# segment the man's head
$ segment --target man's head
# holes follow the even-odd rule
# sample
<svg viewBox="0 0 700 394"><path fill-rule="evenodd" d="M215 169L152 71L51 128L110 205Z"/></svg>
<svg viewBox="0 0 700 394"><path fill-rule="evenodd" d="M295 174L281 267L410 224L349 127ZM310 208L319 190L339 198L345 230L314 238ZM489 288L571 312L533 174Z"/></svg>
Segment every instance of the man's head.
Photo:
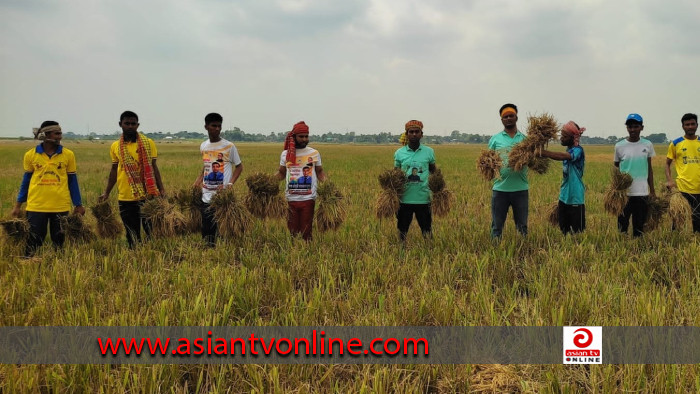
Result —
<svg viewBox="0 0 700 394"><path fill-rule="evenodd" d="M215 161L215 162L212 163L211 167L213 172L215 173L220 172L220 163Z"/></svg>
<svg viewBox="0 0 700 394"><path fill-rule="evenodd" d="M131 111L124 111L120 116L120 120L119 125L122 129L123 133L129 135L135 135L137 132L139 124L138 115Z"/></svg>
<svg viewBox="0 0 700 394"><path fill-rule="evenodd" d="M577 146L581 135L586 129L579 127L580 126L571 120L562 126L561 135L560 142L561 140L561 145L570 147L573 146Z"/></svg>
<svg viewBox="0 0 700 394"><path fill-rule="evenodd" d="M303 169L303 175L306 176L311 176L311 167L307 166L306 165Z"/></svg>
<svg viewBox="0 0 700 394"><path fill-rule="evenodd" d="M220 139L220 134L221 132L223 119L221 115L217 113L210 113L205 116L205 129L207 130L209 139L212 142L218 142Z"/></svg>
<svg viewBox="0 0 700 394"><path fill-rule="evenodd" d="M640 115L635 113L630 113L627 117L625 124L626 125L629 136L628 140L631 142L635 142L639 140L641 132L644 128L643 123L643 119Z"/></svg>
<svg viewBox="0 0 700 394"><path fill-rule="evenodd" d="M305 148L308 144L309 140L309 128L304 121L300 121L294 125L291 132L294 137L294 143L296 149L301 149Z"/></svg>
<svg viewBox="0 0 700 394"><path fill-rule="evenodd" d="M45 142L56 144L59 145L62 138L62 131L60 125L55 121L44 121L41 125L39 129L34 129L35 139L41 140Z"/></svg>
<svg viewBox="0 0 700 394"><path fill-rule="evenodd" d="M682 126L686 136L694 136L697 130L698 125L697 120L697 115L692 113L685 113L682 118Z"/></svg>
<svg viewBox="0 0 700 394"><path fill-rule="evenodd" d="M409 120L405 125L405 130L407 142L410 144L416 144L420 143L420 141L423 135L423 123L418 120Z"/></svg>
<svg viewBox="0 0 700 394"><path fill-rule="evenodd" d="M518 118L517 116L518 110L516 105L510 103L506 103L499 110L499 114L501 118L503 126L507 130L511 130L516 129L516 126Z"/></svg>

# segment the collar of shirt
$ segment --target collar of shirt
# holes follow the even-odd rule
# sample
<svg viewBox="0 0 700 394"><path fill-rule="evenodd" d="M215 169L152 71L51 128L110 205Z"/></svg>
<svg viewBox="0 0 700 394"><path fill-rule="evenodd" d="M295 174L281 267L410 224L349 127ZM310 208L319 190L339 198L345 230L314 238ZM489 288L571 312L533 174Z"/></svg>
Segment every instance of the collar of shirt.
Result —
<svg viewBox="0 0 700 394"><path fill-rule="evenodd" d="M43 146L43 144L38 144L35 150L37 154L38 153L41 154L41 153L45 153ZM62 145L58 145L56 150L54 154L58 154L62 153Z"/></svg>
<svg viewBox="0 0 700 394"><path fill-rule="evenodd" d="M406 150L412 152L416 152L421 150L423 145L422 144L415 150L411 149L408 144L405 146Z"/></svg>
<svg viewBox="0 0 700 394"><path fill-rule="evenodd" d="M508 137L509 138L515 138L517 136L523 134L518 130L516 130L516 132L514 136L512 137L508 134L506 130L504 130L500 133L503 135Z"/></svg>

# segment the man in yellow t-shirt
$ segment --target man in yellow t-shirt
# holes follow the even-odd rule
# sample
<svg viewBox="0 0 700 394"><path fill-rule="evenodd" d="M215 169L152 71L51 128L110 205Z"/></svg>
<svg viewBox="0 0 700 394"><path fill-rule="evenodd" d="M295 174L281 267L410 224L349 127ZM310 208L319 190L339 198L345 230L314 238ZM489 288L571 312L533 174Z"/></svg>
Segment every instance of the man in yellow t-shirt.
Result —
<svg viewBox="0 0 700 394"><path fill-rule="evenodd" d="M60 224L61 217L68 215L71 205L75 206L74 210L77 214L84 215L85 210L81 202L81 197L76 174L76 162L74 152L61 146L62 132L60 125L54 121L44 121L39 129L34 129L34 137L43 142L25 153L23 164L25 172L18 196L12 212L13 216L17 217L21 216L21 205L26 202L26 217L30 225L30 235L27 241L24 257L31 257L42 244L46 236L48 227L53 245L60 248L63 244L65 237Z"/></svg>
<svg viewBox="0 0 700 394"><path fill-rule="evenodd" d="M685 132L684 136L677 138L670 143L667 155L666 166L666 174L667 186L669 189L676 187L687 200L692 208L692 216L693 232L700 233L700 142L696 134L698 125L696 114L688 113L682 116L682 126ZM671 176L671 165L675 160L676 178L675 183Z"/></svg>
<svg viewBox="0 0 700 394"><path fill-rule="evenodd" d="M139 123L137 114L131 111L126 111L121 114L119 124L123 131L120 139L112 144L110 150L112 165L105 191L99 198L100 202L106 200L116 183L118 191L118 202L120 215L126 231L127 240L130 248L134 247L136 242L141 242L141 227L143 227L146 236L150 236L151 228L151 222L141 216L141 208L147 198L163 196L164 190L158 168L156 164L157 150L153 140L138 132Z"/></svg>

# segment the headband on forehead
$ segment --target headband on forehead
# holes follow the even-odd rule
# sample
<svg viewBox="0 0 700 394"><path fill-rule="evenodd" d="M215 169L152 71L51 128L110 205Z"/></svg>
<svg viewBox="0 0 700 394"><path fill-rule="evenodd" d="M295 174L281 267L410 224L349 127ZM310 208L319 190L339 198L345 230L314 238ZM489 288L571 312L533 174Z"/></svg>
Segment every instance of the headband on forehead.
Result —
<svg viewBox="0 0 700 394"><path fill-rule="evenodd" d="M421 121L415 120L411 120L405 124L405 131L407 131L412 128L419 128L422 132L423 127L423 123Z"/></svg>
<svg viewBox="0 0 700 394"><path fill-rule="evenodd" d="M52 132L61 131L61 127L58 125L51 125L41 128L33 128L34 139L43 140L45 139L45 134L48 133Z"/></svg>
<svg viewBox="0 0 700 394"><path fill-rule="evenodd" d="M582 128L577 126L575 122L571 121L568 122L562 126L562 132L566 132L569 133L573 136L574 140L574 146L578 146L579 144L580 139L581 135L586 129L585 127Z"/></svg>
<svg viewBox="0 0 700 394"><path fill-rule="evenodd" d="M501 111L500 115L502 118L505 114L509 113L512 113L517 114L517 111L512 107L506 107Z"/></svg>

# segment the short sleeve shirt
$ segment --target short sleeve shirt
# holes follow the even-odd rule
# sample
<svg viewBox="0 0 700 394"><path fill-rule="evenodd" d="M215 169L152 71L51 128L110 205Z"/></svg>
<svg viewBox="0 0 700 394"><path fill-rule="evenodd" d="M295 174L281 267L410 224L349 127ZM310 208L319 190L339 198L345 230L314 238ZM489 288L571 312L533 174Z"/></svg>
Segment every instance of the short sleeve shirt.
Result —
<svg viewBox="0 0 700 394"><path fill-rule="evenodd" d="M222 138L220 141L212 143L208 140L204 141L200 146L200 152L203 162L203 173L202 202L209 203L219 188L230 183L233 172L233 167L240 165L241 161L238 151L234 144Z"/></svg>
<svg viewBox="0 0 700 394"><path fill-rule="evenodd" d="M124 171L122 160L120 159L119 144L119 139L111 145L110 152L111 159L113 164L118 164L117 177L118 201L136 201L139 199L134 196L125 170ZM138 142L126 142L126 151L136 162L140 169L140 163L138 155ZM152 139L147 138L153 160L157 158L157 151L156 146Z"/></svg>
<svg viewBox="0 0 700 394"><path fill-rule="evenodd" d="M407 145L400 148L394 153L394 166L401 169L406 175L407 180L405 192L400 198L401 203L410 204L426 204L430 203L431 195L428 185L429 169L430 165L435 163L435 155L433 149L422 144L414 151Z"/></svg>
<svg viewBox="0 0 700 394"><path fill-rule="evenodd" d="M76 162L74 152L59 145L56 152L50 157L43 151L43 145L39 145L25 153L23 163L24 171L32 174L28 190L26 210L36 212L64 212L69 211L72 205L68 183L68 174L76 173Z"/></svg>
<svg viewBox="0 0 700 394"><path fill-rule="evenodd" d="M697 138L693 140L686 139L685 137L680 137L671 142L668 149L667 158L674 160L677 176L676 181L679 191L691 194L700 194L700 140Z"/></svg>
<svg viewBox="0 0 700 394"><path fill-rule="evenodd" d="M641 138L636 142L630 142L625 139L618 142L615 146L614 162L619 162L619 167L621 172L630 174L634 181L628 190L627 196L645 196L649 195L648 176L648 159L655 156L653 144L647 139Z"/></svg>
<svg viewBox="0 0 700 394"><path fill-rule="evenodd" d="M563 179L561 187L559 200L569 205L580 205L585 203L584 197L585 189L582 179L584 170L585 156L583 148L579 146L574 146L566 150L571 155L572 159L563 161Z"/></svg>
<svg viewBox="0 0 700 394"><path fill-rule="evenodd" d="M495 179L493 187L493 191L510 192L528 190L529 186L527 178L527 167L524 168L519 171L515 171L508 166L508 156L513 147L524 140L525 136L519 131L512 137L504 130L499 133L491 137L488 145L489 149L494 150L499 153L503 164L500 170L500 179Z"/></svg>
<svg viewBox="0 0 700 394"><path fill-rule="evenodd" d="M296 159L296 163L286 163L287 150L283 151L280 157L280 166L286 166L285 190L285 194L287 201L302 201L315 200L317 196L316 192L318 183L316 172L316 166L322 166L320 153L316 150L308 146L303 149L297 149L295 153Z"/></svg>

